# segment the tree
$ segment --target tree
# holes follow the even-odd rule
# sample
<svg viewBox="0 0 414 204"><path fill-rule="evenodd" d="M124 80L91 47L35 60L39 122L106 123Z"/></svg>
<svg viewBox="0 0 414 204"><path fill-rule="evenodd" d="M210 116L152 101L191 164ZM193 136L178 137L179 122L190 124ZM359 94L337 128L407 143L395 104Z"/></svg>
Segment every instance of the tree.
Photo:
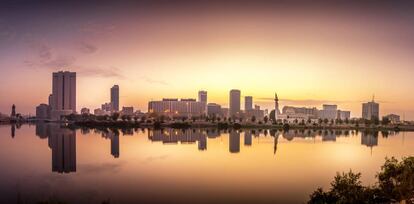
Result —
<svg viewBox="0 0 414 204"><path fill-rule="evenodd" d="M111 115L111 118L113 121L117 121L120 115L120 114L116 112Z"/></svg>
<svg viewBox="0 0 414 204"><path fill-rule="evenodd" d="M254 116L253 117L252 115L251 120L253 123L256 121L256 117Z"/></svg>
<svg viewBox="0 0 414 204"><path fill-rule="evenodd" d="M122 115L121 118L124 122L125 121L127 120L127 115Z"/></svg>
<svg viewBox="0 0 414 204"><path fill-rule="evenodd" d="M308 203L413 203L414 199L414 157L408 157L399 162L397 159L393 158L389 159L387 157L385 162L377 176L378 181L376 185L366 187L362 185L360 180L361 174L350 171L347 173L338 174L331 183L331 187L329 191L325 192L320 188L319 188L311 194Z"/></svg>
<svg viewBox="0 0 414 204"><path fill-rule="evenodd" d="M328 124L329 120L326 118L322 121L326 124Z"/></svg>
<svg viewBox="0 0 414 204"><path fill-rule="evenodd" d="M275 114L275 110L271 110L271 113L270 111L269 116L270 120L276 122Z"/></svg>
<svg viewBox="0 0 414 204"><path fill-rule="evenodd" d="M263 119L265 124L267 124L268 120L268 117L266 115Z"/></svg>
<svg viewBox="0 0 414 204"><path fill-rule="evenodd" d="M386 125L390 124L390 121L388 117L383 117L381 123L383 124L381 125Z"/></svg>

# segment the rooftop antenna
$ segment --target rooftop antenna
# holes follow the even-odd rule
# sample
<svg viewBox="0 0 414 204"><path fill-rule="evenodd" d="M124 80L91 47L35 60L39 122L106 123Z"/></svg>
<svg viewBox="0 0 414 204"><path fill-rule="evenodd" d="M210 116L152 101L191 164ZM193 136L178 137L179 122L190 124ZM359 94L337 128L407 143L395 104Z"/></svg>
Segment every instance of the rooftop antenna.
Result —
<svg viewBox="0 0 414 204"><path fill-rule="evenodd" d="M375 94L373 94L372 101L373 103L375 100Z"/></svg>

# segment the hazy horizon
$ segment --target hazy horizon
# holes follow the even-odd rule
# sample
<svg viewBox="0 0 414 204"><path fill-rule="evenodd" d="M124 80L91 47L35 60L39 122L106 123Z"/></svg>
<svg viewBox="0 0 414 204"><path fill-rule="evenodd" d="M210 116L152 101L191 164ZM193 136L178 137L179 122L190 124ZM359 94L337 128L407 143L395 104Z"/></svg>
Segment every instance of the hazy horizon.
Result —
<svg viewBox="0 0 414 204"><path fill-rule="evenodd" d="M240 89L242 96L253 96L254 103L269 109L273 107L273 96L276 91L281 99L280 106L291 105L321 108L323 103L336 104L340 110L351 110L351 117L361 117L361 102L371 101L373 94L380 105L380 115L395 113L408 120L414 120L413 74L414 28L414 4L408 1L370 1L363 3L356 1L342 1L306 3L301 1L270 3L241 1L199 3L184 1L175 2L157 1L144 1L132 3L118 3L106 1L98 5L91 3L60 3L44 1L3 2L0 8L0 65L2 85L0 89L0 112L10 114L12 104L16 104L18 113L33 115L38 104L47 102L52 87L52 72L64 70L77 72L77 112L84 106L92 110L109 101L109 89L115 84L120 85L120 106L133 106L137 110L147 111L148 100L167 98L197 98L198 90L207 90L208 101L228 106L230 89Z"/></svg>

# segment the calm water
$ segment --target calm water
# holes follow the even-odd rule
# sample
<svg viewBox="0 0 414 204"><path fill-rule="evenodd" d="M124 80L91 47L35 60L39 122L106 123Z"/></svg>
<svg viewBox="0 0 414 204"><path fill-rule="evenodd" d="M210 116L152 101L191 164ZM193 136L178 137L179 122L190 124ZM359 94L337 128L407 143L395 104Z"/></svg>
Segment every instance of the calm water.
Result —
<svg viewBox="0 0 414 204"><path fill-rule="evenodd" d="M367 134L359 132L306 132L290 131L286 133L260 130L227 131L192 129L186 131L169 129L159 130L136 129L116 132L108 130L72 130L53 125L21 126L23 127L0 126L0 162L1 166L0 183L0 203L31 203L44 200L54 199L68 203L100 203L108 199L112 203L173 203L212 203L216 201L230 203L302 203L306 201L310 193L320 186L327 188L336 172L352 170L361 172L364 184L375 184L375 175L387 156L400 157L414 155L414 133L387 133Z"/></svg>

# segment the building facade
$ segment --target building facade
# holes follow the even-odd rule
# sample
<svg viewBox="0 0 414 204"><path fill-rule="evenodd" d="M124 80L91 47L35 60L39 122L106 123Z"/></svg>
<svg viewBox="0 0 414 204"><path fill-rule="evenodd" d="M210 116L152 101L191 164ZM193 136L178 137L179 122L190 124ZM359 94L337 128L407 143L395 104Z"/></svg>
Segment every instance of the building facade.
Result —
<svg viewBox="0 0 414 204"><path fill-rule="evenodd" d="M253 97L251 96L246 96L245 99L245 107L244 105L245 111L249 111L253 109Z"/></svg>
<svg viewBox="0 0 414 204"><path fill-rule="evenodd" d="M229 117L236 117L240 115L240 100L241 94L240 90L236 90L234 89L230 91L229 106Z"/></svg>
<svg viewBox="0 0 414 204"><path fill-rule="evenodd" d="M119 87L118 85L114 85L111 89L110 91L111 93L111 102L110 102L112 107L110 108L112 108L111 112L112 111L118 112L119 110Z"/></svg>
<svg viewBox="0 0 414 204"><path fill-rule="evenodd" d="M222 116L222 112L221 107L219 104L213 103L208 103L207 106L207 115L210 117L218 117Z"/></svg>
<svg viewBox="0 0 414 204"><path fill-rule="evenodd" d="M76 112L76 72L61 71L53 73L52 91L51 110L52 110L51 115L52 119L57 120L61 119L61 115L68 115Z"/></svg>
<svg viewBox="0 0 414 204"><path fill-rule="evenodd" d="M377 103L373 100L373 101L365 103L362 104L362 118L365 119L369 120L374 119L374 118L379 119L379 104Z"/></svg>
<svg viewBox="0 0 414 204"><path fill-rule="evenodd" d="M40 104L40 105L36 107L36 119L39 120L45 120L50 119L51 115L51 109L49 105L45 104Z"/></svg>
<svg viewBox="0 0 414 204"><path fill-rule="evenodd" d="M148 111L150 114L163 115L171 117L191 117L196 116L194 117L202 116L206 111L206 106L204 102L199 102L194 99L180 99L182 100L174 99L164 99L161 101L150 101L148 105Z"/></svg>
<svg viewBox="0 0 414 204"><path fill-rule="evenodd" d="M337 119L338 113L337 105L330 105L324 104L323 107L323 109L319 111L319 118L324 119L333 120Z"/></svg>

